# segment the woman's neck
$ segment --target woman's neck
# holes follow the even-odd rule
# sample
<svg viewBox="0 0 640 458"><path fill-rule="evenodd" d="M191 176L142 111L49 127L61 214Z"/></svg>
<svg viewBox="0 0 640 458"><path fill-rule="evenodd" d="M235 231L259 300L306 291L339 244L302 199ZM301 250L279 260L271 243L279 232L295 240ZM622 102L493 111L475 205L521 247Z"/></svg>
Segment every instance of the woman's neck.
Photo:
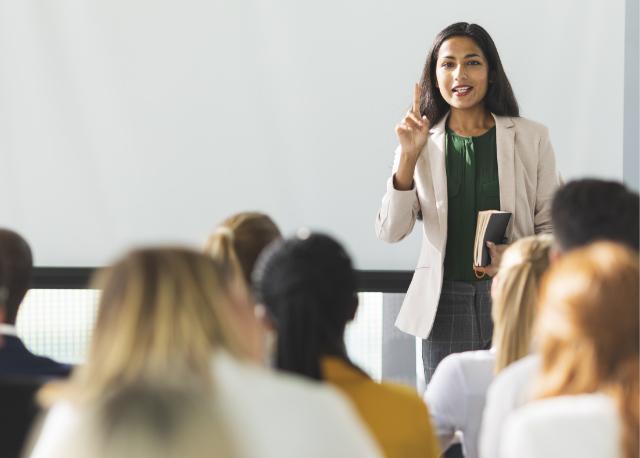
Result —
<svg viewBox="0 0 640 458"><path fill-rule="evenodd" d="M472 108L463 110L452 108L450 115L447 121L447 126L457 134L463 136L477 136L483 134L495 125L495 121L491 113L483 106L479 105Z"/></svg>

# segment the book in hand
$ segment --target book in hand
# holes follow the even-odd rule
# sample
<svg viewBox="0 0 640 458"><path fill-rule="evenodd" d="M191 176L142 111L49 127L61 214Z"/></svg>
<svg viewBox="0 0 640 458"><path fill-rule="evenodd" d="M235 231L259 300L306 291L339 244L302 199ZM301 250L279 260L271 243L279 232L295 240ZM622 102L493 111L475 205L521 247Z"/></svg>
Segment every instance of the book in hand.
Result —
<svg viewBox="0 0 640 458"><path fill-rule="evenodd" d="M495 210L487 210L478 212L476 231L474 246L474 266L479 267L483 267L491 264L490 254L487 246L487 242L492 242L496 244L502 244L505 237L506 229L509 223L512 213Z"/></svg>

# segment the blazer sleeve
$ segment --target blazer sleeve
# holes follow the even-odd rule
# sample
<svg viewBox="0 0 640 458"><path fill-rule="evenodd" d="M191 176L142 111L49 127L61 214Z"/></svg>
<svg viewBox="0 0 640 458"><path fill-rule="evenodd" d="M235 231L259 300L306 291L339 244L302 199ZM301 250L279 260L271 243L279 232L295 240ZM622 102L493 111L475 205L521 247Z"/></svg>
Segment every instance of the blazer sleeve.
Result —
<svg viewBox="0 0 640 458"><path fill-rule="evenodd" d="M550 141L548 130L545 128L543 134L540 139L536 194L534 217L534 230L536 234L552 232L551 213L551 205L554 193L559 185L560 181L556 168L555 154Z"/></svg>
<svg viewBox="0 0 640 458"><path fill-rule="evenodd" d="M400 146L395 150L395 156L392 175L387 182L387 189L376 218L375 228L377 237L382 240L391 243L400 241L411 232L414 226L420 207L416 189L415 180L412 189L407 191L396 190L393 183L393 176L398 168L400 157Z"/></svg>

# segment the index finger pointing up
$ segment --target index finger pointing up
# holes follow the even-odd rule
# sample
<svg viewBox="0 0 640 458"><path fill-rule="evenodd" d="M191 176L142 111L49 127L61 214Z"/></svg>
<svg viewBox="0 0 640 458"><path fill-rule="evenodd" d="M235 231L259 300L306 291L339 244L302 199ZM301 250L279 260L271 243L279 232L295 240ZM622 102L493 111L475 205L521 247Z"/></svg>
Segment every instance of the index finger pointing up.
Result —
<svg viewBox="0 0 640 458"><path fill-rule="evenodd" d="M413 105L412 110L416 117L417 116L419 120L420 119L421 119L420 107L421 89L420 85L416 82L414 88L413 101Z"/></svg>

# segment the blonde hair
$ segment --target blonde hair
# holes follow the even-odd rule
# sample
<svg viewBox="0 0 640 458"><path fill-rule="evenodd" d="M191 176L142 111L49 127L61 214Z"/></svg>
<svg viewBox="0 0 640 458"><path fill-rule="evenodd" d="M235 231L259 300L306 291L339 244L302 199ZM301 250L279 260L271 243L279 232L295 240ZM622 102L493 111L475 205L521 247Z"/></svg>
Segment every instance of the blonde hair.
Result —
<svg viewBox="0 0 640 458"><path fill-rule="evenodd" d="M213 456L227 458L238 456L219 405L209 392L189 389L185 387L150 384L137 384L124 387L99 399L82 412L78 431L68 443L63 444L60 456L71 458L91 456L95 458L114 458L128 456L139 458L167 458L182 457L205 458Z"/></svg>
<svg viewBox="0 0 640 458"><path fill-rule="evenodd" d="M94 277L93 287L102 290L97 320L86 363L75 370L68 387L81 399L93 399L120 386L147 380L164 380L192 378L195 383L210 386L211 382L210 360L215 348L224 348L236 356L244 356L246 351L236 322L231 314L233 295L225 285L221 269L207 256L182 248L137 249Z"/></svg>
<svg viewBox="0 0 640 458"><path fill-rule="evenodd" d="M271 218L265 214L256 212L242 212L229 217L219 225L209 237L205 245L204 251L218 261L225 269L228 274L242 278L246 285L251 285L251 276L256 260L265 247L275 240L281 238L281 232Z"/></svg>
<svg viewBox="0 0 640 458"><path fill-rule="evenodd" d="M518 240L505 251L501 261L498 277L493 281L498 281L499 285L492 304L492 316L494 323L493 344L496 349L496 357L495 372L497 373L515 361L527 355L530 350L532 330L535 316L535 306L537 299L539 283L542 275L549 265L549 254L553 240L551 236L542 235L528 237Z"/></svg>
<svg viewBox="0 0 640 458"><path fill-rule="evenodd" d="M626 458L638 457L639 397L638 391L639 353L639 269L637 252L610 242L601 242L570 252L555 263L543 280L540 297L540 316L535 330L541 344L542 370L538 380L536 394L538 398L599 392L609 393L615 400L621 417L622 430L621 447Z"/></svg>

